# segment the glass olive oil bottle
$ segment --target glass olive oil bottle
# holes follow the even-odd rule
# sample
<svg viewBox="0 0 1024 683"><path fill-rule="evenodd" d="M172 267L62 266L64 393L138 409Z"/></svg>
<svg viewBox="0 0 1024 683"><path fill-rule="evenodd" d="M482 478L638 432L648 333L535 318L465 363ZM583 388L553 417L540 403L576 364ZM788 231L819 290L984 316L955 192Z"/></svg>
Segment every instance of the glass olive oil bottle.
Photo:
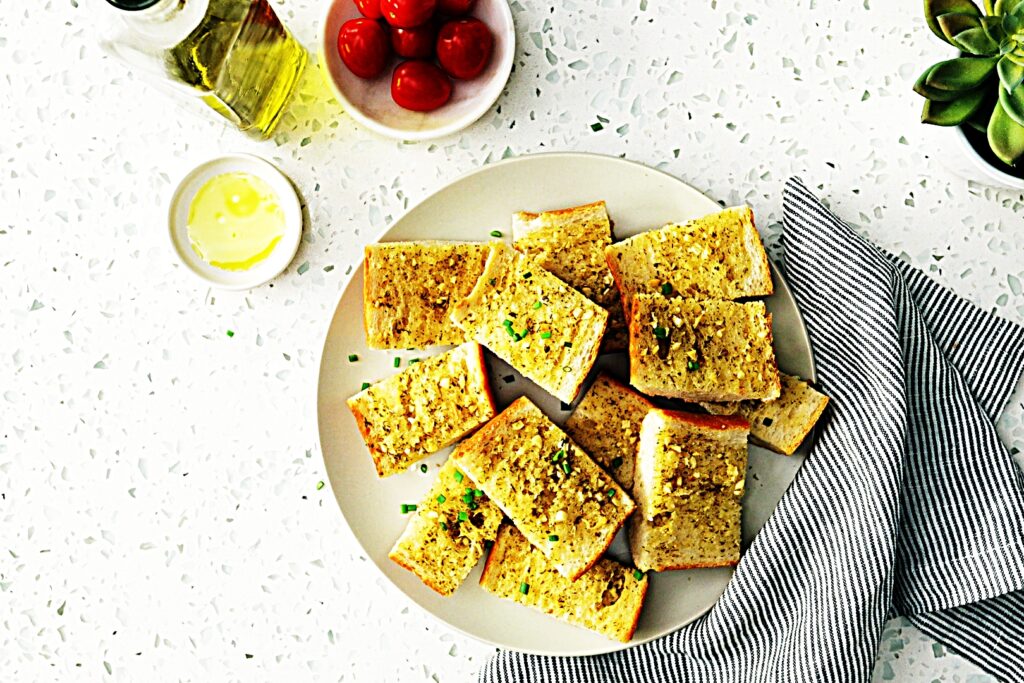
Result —
<svg viewBox="0 0 1024 683"><path fill-rule="evenodd" d="M269 137L285 109L306 64L307 53L282 24L266 0L107 0L121 11L124 31L107 44L115 53L164 77L164 81L176 90L197 97L241 129L258 138Z"/></svg>

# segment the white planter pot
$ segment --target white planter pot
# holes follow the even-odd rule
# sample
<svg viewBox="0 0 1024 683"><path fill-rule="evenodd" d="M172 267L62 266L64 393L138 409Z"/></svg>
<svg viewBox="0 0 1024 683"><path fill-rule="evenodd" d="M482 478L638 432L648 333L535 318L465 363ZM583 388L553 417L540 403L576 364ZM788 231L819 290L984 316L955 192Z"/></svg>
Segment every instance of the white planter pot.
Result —
<svg viewBox="0 0 1024 683"><path fill-rule="evenodd" d="M954 133L958 139L958 145L962 152L963 160L955 169L959 174L983 184L996 187L1024 190L1024 179L1008 174L993 166L975 150L961 127L956 127Z"/></svg>

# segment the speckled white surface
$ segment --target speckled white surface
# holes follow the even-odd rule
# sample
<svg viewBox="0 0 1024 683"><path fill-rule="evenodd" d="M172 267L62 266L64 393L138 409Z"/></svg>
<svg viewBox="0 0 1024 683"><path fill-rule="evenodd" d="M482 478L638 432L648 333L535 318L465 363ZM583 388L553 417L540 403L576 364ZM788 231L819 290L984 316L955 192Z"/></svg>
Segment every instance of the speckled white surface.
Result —
<svg viewBox="0 0 1024 683"><path fill-rule="evenodd" d="M1024 321L1024 196L967 183L936 162L953 140L917 124L920 102L909 86L926 64L947 53L927 32L916 4L858 0L721 0L686 5L648 0L514 0L519 43L515 72L500 105L463 134L428 145L386 141L357 128L331 99L314 68L273 142L257 145L220 124L179 112L96 46L99 0L1 1L0 5L0 207L0 671L5 680L200 680L465 681L487 657L491 649L438 627L382 582L344 529L324 476L317 445L314 398L319 344L340 288L362 245L410 204L462 173L501 157L548 150L584 150L620 155L666 169L725 202L751 202L767 234L777 236L782 182L796 172L875 241L907 257L985 307ZM165 241L164 206L175 180L192 165L221 151L250 151L270 158L292 177L307 201L311 223L293 266L270 286L239 294L207 291L174 265ZM900 620L887 627L875 673L876 680L981 682L992 679ZM275 6L305 45L315 46L319 2L288 0ZM1021 392L1000 424L1008 443L1024 451Z"/></svg>

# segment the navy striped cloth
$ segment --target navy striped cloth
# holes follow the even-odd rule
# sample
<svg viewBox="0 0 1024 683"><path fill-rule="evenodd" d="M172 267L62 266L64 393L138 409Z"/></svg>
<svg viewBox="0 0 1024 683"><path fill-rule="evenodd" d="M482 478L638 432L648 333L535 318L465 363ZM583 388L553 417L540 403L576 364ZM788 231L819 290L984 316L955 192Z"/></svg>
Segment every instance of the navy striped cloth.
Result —
<svg viewBox="0 0 1024 683"><path fill-rule="evenodd" d="M833 399L812 451L774 513L745 554L722 598L705 617L668 637L613 654L581 658L557 658L502 651L487 663L479 678L486 683L668 683L687 681L869 681L884 621L895 614L905 615L924 631L1003 680L1024 681L1024 479L993 427L1024 367L1024 328L981 310L902 261L868 243L823 206L796 178L785 188L783 241L786 269L813 343L820 385Z"/></svg>

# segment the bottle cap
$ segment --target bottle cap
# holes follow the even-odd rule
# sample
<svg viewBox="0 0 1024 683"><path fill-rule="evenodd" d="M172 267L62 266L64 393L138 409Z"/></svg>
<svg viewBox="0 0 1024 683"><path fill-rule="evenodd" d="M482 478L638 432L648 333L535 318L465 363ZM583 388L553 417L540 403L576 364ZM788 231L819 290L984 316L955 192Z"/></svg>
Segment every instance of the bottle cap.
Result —
<svg viewBox="0 0 1024 683"><path fill-rule="evenodd" d="M107 2L116 8L128 11L134 11L146 9L158 3L161 0L107 0Z"/></svg>

